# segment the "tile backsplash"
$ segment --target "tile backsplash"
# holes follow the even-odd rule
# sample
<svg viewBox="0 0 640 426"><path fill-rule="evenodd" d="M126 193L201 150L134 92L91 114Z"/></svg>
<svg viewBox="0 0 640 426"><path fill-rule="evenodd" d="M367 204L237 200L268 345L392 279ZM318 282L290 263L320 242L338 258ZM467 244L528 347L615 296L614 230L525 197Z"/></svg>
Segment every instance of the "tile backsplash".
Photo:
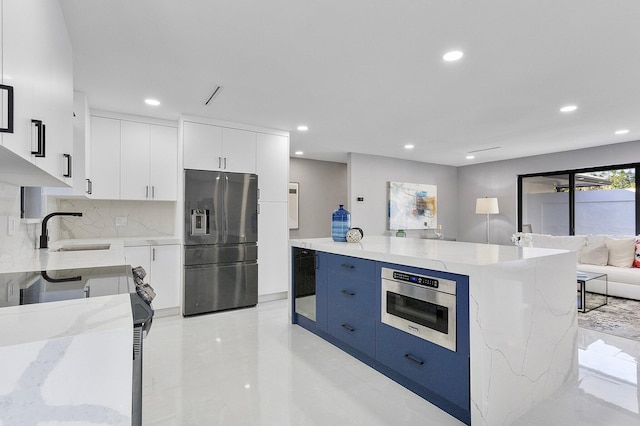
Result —
<svg viewBox="0 0 640 426"><path fill-rule="evenodd" d="M83 217L60 217L57 229L50 229L50 236L51 240L62 239L99 238L151 236L174 236L175 202L145 201L124 201L73 199L57 199L56 204L56 211L71 212L83 212ZM52 210L50 205L47 210Z"/></svg>
<svg viewBox="0 0 640 426"><path fill-rule="evenodd" d="M62 239L154 236L174 236L176 202L142 201L119 201L76 199L56 199L49 196L45 207L47 214L54 211L83 212L83 217L56 217L49 221L49 234L51 242ZM20 221L20 187L0 182L0 261L18 257L25 251L32 251L37 245L41 230L40 221ZM9 222L14 218L15 228L13 235L9 235Z"/></svg>

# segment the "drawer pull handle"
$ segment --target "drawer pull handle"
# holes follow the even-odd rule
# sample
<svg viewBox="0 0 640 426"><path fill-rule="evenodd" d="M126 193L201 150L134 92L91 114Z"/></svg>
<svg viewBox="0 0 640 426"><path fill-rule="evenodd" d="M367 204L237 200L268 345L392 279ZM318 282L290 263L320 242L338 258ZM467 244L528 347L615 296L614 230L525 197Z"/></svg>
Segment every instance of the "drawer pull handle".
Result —
<svg viewBox="0 0 640 426"><path fill-rule="evenodd" d="M350 332L354 332L355 330L354 328L345 323L341 324L341 326L342 327L349 331Z"/></svg>
<svg viewBox="0 0 640 426"><path fill-rule="evenodd" d="M404 357L409 360L419 365L423 365L424 363L424 361L418 359L409 354L405 354Z"/></svg>
<svg viewBox="0 0 640 426"><path fill-rule="evenodd" d="M341 264L342 267L349 269L354 269L355 267L356 266L346 263Z"/></svg>
<svg viewBox="0 0 640 426"><path fill-rule="evenodd" d="M354 296L355 294L355 293L345 289L341 290L342 293L349 296Z"/></svg>

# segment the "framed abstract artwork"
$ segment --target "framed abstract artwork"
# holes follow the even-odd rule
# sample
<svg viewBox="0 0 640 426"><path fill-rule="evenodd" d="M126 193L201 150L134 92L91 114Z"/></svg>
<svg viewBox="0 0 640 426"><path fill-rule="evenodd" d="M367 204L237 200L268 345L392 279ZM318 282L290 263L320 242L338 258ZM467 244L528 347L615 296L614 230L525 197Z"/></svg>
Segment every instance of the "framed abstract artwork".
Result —
<svg viewBox="0 0 640 426"><path fill-rule="evenodd" d="M395 182L388 182L387 190L388 200L388 209L387 213L388 225L388 230L409 229L437 229L437 185Z"/></svg>

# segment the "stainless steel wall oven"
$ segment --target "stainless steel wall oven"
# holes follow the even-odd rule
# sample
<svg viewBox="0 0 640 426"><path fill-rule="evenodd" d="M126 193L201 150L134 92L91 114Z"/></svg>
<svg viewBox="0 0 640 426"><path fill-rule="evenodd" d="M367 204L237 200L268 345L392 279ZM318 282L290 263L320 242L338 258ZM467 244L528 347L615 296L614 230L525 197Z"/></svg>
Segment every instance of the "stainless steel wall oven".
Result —
<svg viewBox="0 0 640 426"><path fill-rule="evenodd" d="M457 351L456 326L456 282L451 280L410 273L388 268L381 268L381 322L453 351Z"/></svg>

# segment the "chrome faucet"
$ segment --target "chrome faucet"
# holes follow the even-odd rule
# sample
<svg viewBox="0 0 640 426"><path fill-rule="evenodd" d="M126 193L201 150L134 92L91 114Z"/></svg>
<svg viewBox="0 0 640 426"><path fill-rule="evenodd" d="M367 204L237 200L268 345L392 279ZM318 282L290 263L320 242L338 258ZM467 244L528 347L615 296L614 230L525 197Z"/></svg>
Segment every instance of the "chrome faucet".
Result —
<svg viewBox="0 0 640 426"><path fill-rule="evenodd" d="M75 216L79 217L83 216L83 213L77 212L55 212L50 214L49 214L43 218L42 222L42 226L40 240L40 248L48 248L48 240L49 240L48 236L47 223L52 217L57 216Z"/></svg>

